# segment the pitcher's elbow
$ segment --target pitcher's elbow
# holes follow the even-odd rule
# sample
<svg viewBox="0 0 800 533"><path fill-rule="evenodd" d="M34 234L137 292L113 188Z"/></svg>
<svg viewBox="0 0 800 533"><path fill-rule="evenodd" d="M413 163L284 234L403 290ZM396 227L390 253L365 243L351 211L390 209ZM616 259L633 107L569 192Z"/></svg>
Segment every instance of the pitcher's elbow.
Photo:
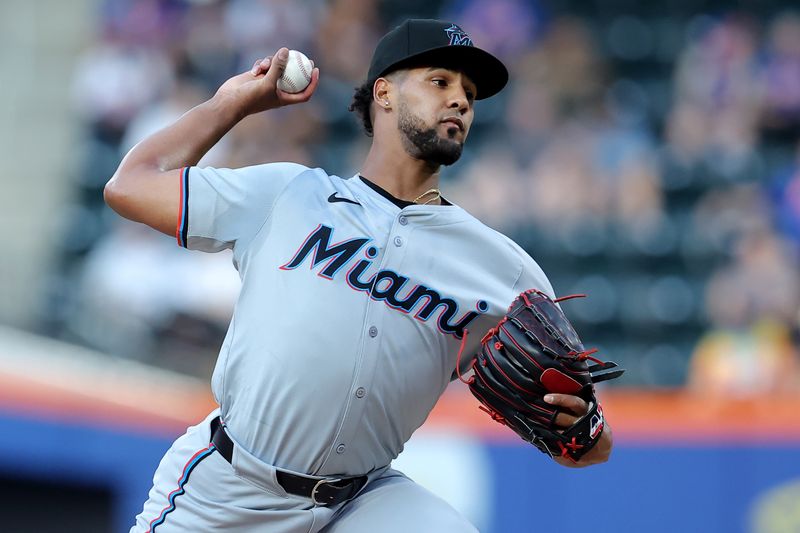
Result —
<svg viewBox="0 0 800 533"><path fill-rule="evenodd" d="M103 191L103 198L105 203L112 209L116 210L115 205L117 204L119 196L118 187L113 176L105 185Z"/></svg>
<svg viewBox="0 0 800 533"><path fill-rule="evenodd" d="M126 193L125 188L118 175L115 174L106 184L103 190L103 197L105 202L111 209L120 214L127 212L126 206L130 203L130 195Z"/></svg>

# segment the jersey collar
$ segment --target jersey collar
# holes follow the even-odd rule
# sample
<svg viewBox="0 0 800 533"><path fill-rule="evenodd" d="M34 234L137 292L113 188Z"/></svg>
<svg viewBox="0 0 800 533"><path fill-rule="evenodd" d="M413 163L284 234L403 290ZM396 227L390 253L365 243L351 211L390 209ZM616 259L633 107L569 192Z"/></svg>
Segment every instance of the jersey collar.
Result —
<svg viewBox="0 0 800 533"><path fill-rule="evenodd" d="M410 206L419 205L409 201L397 198L383 188L372 182L368 179L358 174L358 178L364 183L376 192L400 208L403 209ZM450 202L443 197L441 198L443 206L453 206Z"/></svg>
<svg viewBox="0 0 800 533"><path fill-rule="evenodd" d="M368 180L358 174L347 180L352 188L357 192L356 197L373 205L383 211L391 217L398 217L401 213L417 224L431 226L447 225L475 219L463 209L457 205L449 202L445 205L428 205L416 204L395 198L389 193Z"/></svg>

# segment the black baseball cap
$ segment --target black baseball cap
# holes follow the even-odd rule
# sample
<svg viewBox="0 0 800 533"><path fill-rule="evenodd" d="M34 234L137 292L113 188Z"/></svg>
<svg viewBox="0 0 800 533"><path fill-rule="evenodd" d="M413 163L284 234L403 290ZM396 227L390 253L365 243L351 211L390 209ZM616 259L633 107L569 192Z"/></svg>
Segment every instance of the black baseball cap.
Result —
<svg viewBox="0 0 800 533"><path fill-rule="evenodd" d="M508 82L508 71L500 60L488 52L476 47L467 33L456 24L440 20L428 19L409 19L385 35L379 42L375 50L369 67L368 80L374 82L378 78L398 69L425 66L434 66L463 71L476 85L477 89L476 100L485 99L498 93Z"/></svg>

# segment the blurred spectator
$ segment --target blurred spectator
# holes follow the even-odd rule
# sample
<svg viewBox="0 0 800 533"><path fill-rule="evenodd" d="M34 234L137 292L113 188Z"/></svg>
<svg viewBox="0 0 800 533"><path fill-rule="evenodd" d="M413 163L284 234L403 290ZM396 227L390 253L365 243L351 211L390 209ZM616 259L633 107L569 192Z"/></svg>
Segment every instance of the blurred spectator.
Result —
<svg viewBox="0 0 800 533"><path fill-rule="evenodd" d="M700 341L693 356L689 384L693 389L708 393L743 394L800 390L800 361L792 336L792 329L798 326L798 310L800 306L800 281L796 272L797 257L778 236L774 235L766 226L748 229L737 244L734 264L720 269L710 280L707 291L706 304L712 328Z"/></svg>
<svg viewBox="0 0 800 533"><path fill-rule="evenodd" d="M320 23L325 19L322 17L325 4L322 0L233 0L221 4L225 6L224 19L224 32L216 31L237 51L240 58L237 71L242 71L250 68L255 60L274 53L281 45L310 53L314 38Z"/></svg>
<svg viewBox="0 0 800 533"><path fill-rule="evenodd" d="M769 211L770 207L760 189L752 185L741 185L727 188L714 188L706 191L694 206L692 231L705 245L720 254L727 254L733 251L733 244L744 234L757 231L766 232L769 225Z"/></svg>
<svg viewBox="0 0 800 533"><path fill-rule="evenodd" d="M335 0L327 3L315 32L313 44L315 64L321 68L321 82L315 100L322 108L317 113L317 119L322 121L333 130L337 138L331 138L330 149L335 152L345 151L346 145L351 144L353 135L362 135L348 110L355 88L366 80L367 70L374 46L385 28L378 14L378 3L371 0ZM326 154L326 159L319 163L336 169L336 155Z"/></svg>
<svg viewBox="0 0 800 533"><path fill-rule="evenodd" d="M381 34L376 2L369 0L335 0L328 3L324 18L317 27L315 47L318 65L325 70L326 75L354 87L366 79L367 70L374 46Z"/></svg>
<svg viewBox="0 0 800 533"><path fill-rule="evenodd" d="M800 132L800 12L784 12L776 18L769 29L763 60L764 110L762 125L768 130L781 131L796 138Z"/></svg>
<svg viewBox="0 0 800 533"><path fill-rule="evenodd" d="M204 85L209 92L213 92L229 77L238 71L242 71L251 67L256 58L247 58L244 62L247 66L241 65L238 52L232 41L231 34L219 30L225 23L225 4L214 2L208 3L195 4L185 15L185 35L178 45L179 60L184 62L179 66L193 78Z"/></svg>
<svg viewBox="0 0 800 533"><path fill-rule="evenodd" d="M771 185L771 197L774 203L774 214L776 225L783 234L794 243L796 249L800 251L800 140L796 145L793 160L778 171L773 178Z"/></svg>
<svg viewBox="0 0 800 533"><path fill-rule="evenodd" d="M759 82L757 64L757 42L755 24L750 18L741 15L724 17L709 24L681 55L677 63L674 89L675 97L674 113L679 114L670 124L669 138L676 147L677 154L690 164L698 161L685 160L688 155L710 160L712 172L706 179L713 180L717 175L727 179L741 179L751 169L758 129L759 105Z"/></svg>
<svg viewBox="0 0 800 533"><path fill-rule="evenodd" d="M562 117L569 117L573 115L590 118L598 109L606 87L608 66L600 55L598 44L593 38L587 22L574 17L565 16L557 18L549 25L538 46L529 49L519 66L526 75L521 80L523 90L527 81L533 79L547 87L548 93L555 98L556 111Z"/></svg>
<svg viewBox="0 0 800 533"><path fill-rule="evenodd" d="M710 133L710 126L706 110L700 105L687 100L677 102L668 116L665 137L669 154L674 161L685 167L690 167L703 158Z"/></svg>
<svg viewBox="0 0 800 533"><path fill-rule="evenodd" d="M173 80L173 73L167 58L158 49L148 48L142 45L129 45L111 35L107 35L84 53L77 66L72 86L73 101L79 114L88 124L120 132L141 108L169 89Z"/></svg>
<svg viewBox="0 0 800 533"><path fill-rule="evenodd" d="M757 39L753 20L748 17L740 16L722 16L720 20L711 22L678 58L675 82L675 96L678 101L686 100L695 103L704 109L722 112L730 110L748 113L757 102L758 84L756 64Z"/></svg>
<svg viewBox="0 0 800 533"><path fill-rule="evenodd" d="M722 394L736 396L771 393L800 392L800 367L797 350L787 325L768 320L761 320L742 329L725 329L713 330L705 335L693 354L688 385L691 390L704 395L717 395Z"/></svg>
<svg viewBox="0 0 800 533"><path fill-rule="evenodd" d="M130 46L145 46L159 50L168 49L173 42L183 36L181 31L188 7L186 3L180 0L102 0L100 9L102 29L109 35L113 35Z"/></svg>
<svg viewBox="0 0 800 533"><path fill-rule="evenodd" d="M796 250L791 248L766 225L747 229L735 246L734 263L719 270L709 282L707 301L712 324L731 327L739 327L756 322L762 318L790 325L795 325L800 307L800 280L795 266L797 262ZM731 298L731 292L739 293L742 298Z"/></svg>
<svg viewBox="0 0 800 533"><path fill-rule="evenodd" d="M231 265L230 255L225 253L189 255L177 246L173 238L159 234L141 225L121 220L112 232L100 241L88 255L79 284L79 307L68 319L68 326L73 334L94 347L112 353L138 359L154 358L163 364L177 355L161 349L159 334L170 329L175 322L190 317L216 337L227 327L239 289L238 275ZM185 371L195 365L202 366L214 357L218 348L206 335L201 335L197 342L188 341L191 361ZM170 342L170 349L175 350L175 342Z"/></svg>

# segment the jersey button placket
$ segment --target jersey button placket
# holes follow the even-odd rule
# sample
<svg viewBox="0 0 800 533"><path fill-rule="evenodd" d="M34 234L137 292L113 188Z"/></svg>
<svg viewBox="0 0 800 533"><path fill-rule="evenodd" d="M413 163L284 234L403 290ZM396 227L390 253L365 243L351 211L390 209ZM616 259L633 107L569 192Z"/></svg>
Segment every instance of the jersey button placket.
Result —
<svg viewBox="0 0 800 533"><path fill-rule="evenodd" d="M325 464L325 468L338 471L350 468L358 458L346 453L348 441L352 442L352 436L367 424L375 422L365 420L364 415L369 402L363 401L369 393L367 388L372 386L380 356L380 330L377 324L383 324L386 314L395 312L381 301L370 298L367 303L362 323L365 328L364 334L366 339L359 362L360 367L357 371L355 389L350 391L351 396L341 428L332 447L333 456ZM406 224L401 224L398 216L392 226L386 228L385 239L382 257L378 256L373 267L377 270L384 270L401 260L405 250L402 246L406 244L399 234L406 230L400 226L411 227L410 219L406 218ZM401 245L391 246L399 241Z"/></svg>

